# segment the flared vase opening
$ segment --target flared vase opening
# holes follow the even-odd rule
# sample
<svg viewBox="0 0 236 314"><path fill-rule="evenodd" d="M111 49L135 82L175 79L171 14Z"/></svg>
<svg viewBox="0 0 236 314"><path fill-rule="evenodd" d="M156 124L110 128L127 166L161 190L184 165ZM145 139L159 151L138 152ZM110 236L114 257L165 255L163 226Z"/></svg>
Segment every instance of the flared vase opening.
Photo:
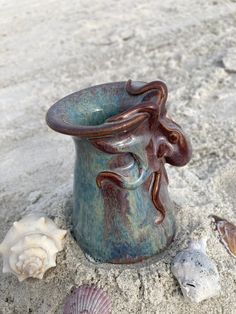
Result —
<svg viewBox="0 0 236 314"><path fill-rule="evenodd" d="M128 123L125 124L120 122L112 123L106 123L106 119L123 112L142 101L143 95L130 95L126 90L126 82L117 82L94 86L74 93L67 96L57 102L48 110L46 118L47 124L53 129L58 132L74 136L89 138L103 136L108 136L118 132L127 131L125 130L134 126L134 121L137 125L138 120L133 119ZM141 85L144 83L138 82L131 82L137 86Z"/></svg>

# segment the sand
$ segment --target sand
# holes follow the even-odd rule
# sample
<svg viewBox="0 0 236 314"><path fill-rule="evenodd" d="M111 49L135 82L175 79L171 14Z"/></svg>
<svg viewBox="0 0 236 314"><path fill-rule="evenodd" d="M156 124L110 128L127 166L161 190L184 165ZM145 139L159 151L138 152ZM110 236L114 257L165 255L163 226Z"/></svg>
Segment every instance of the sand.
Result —
<svg viewBox="0 0 236 314"><path fill-rule="evenodd" d="M236 223L236 76L235 72L236 38L236 2L227 0L131 1L94 1L30 0L13 1L0 0L0 106L1 110L0 137L0 242L15 220L20 219L26 212L42 210L62 228L70 228L74 154L74 147L71 138L55 133L45 125L45 114L50 105L67 94L98 83L131 79L147 81L162 79L166 81L169 88L168 111L190 136L194 150L191 162L183 168L168 168L170 183L169 192L176 205L176 218L178 229L174 243L163 255L140 265L130 266L95 265L87 261L74 239L68 234L64 251L58 254L57 267L48 271L42 281L32 279L19 283L16 277L10 274L0 274L0 313L38 313L62 313L62 306L65 298L72 288L83 283L94 283L108 292L112 299L114 314L139 313L147 314L158 313L178 314L197 313L236 313L236 259L229 255L213 231L208 215L215 213ZM219 296L205 301L197 305L188 303L184 300L177 282L170 270L170 264L177 252L186 246L190 238L200 238L208 235L208 255L216 262L220 275L222 289Z"/></svg>

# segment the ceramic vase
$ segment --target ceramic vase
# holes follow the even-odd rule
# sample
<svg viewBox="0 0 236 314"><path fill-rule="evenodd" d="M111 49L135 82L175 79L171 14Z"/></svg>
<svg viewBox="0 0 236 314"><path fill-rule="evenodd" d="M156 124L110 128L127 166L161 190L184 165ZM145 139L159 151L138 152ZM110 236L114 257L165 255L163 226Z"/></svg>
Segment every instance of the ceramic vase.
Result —
<svg viewBox="0 0 236 314"><path fill-rule="evenodd" d="M75 144L76 156L74 175L74 204L72 220L73 226L73 234L83 251L95 260L100 262L119 263L132 263L140 261L159 253L163 250L172 242L175 232L174 207L167 190L168 180L164 165L168 163L175 166L184 166L191 158L191 146L181 127L166 115L167 86L161 80L148 83L128 81L124 82L109 83L95 86L76 92L60 100L49 109L46 120L49 126L56 131L72 136Z"/></svg>

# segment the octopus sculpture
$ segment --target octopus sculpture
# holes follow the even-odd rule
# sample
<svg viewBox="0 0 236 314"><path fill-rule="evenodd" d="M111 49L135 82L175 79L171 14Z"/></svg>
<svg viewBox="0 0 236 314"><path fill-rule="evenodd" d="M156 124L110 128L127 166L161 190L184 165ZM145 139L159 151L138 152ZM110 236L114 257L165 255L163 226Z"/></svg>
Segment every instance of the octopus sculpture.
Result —
<svg viewBox="0 0 236 314"><path fill-rule="evenodd" d="M75 144L76 156L74 175L74 202L72 220L74 236L85 253L97 261L115 263L133 263L141 261L162 251L172 242L175 232L174 206L169 196L168 189L168 180L165 168L165 163L177 166L184 166L191 159L191 146L180 126L167 116L166 102L168 93L165 83L161 81L156 81L148 83L129 81L127 82L114 82L90 87L67 96L55 103L49 110L47 116L47 122L49 126L58 132L72 136Z"/></svg>
<svg viewBox="0 0 236 314"><path fill-rule="evenodd" d="M143 183L148 182L150 192L153 204L160 214L155 223L161 224L165 217L166 209L160 198L160 188L161 184L168 185L168 179L164 164L168 163L175 166L183 166L190 160L192 152L190 142L184 134L180 126L167 116L166 103L168 92L167 87L163 81L155 81L147 84L141 87L133 87L130 79L126 85L126 91L131 95L136 95L145 94L142 102L119 114L107 119L107 124L121 121L123 125L131 124L132 126L126 131L121 132L117 137L109 136L90 140L95 147L104 152L111 154L121 154L130 153L138 165L139 172L139 176L136 178L125 177L114 171L104 171L99 173L96 179L98 187L101 189L106 181L110 181L122 189L135 189Z"/></svg>

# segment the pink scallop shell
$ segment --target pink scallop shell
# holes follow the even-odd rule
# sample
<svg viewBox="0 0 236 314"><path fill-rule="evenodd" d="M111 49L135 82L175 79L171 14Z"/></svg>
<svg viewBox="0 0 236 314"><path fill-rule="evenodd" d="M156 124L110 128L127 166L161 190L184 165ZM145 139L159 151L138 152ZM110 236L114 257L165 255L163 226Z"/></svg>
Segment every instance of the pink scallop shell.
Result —
<svg viewBox="0 0 236 314"><path fill-rule="evenodd" d="M94 286L82 285L73 291L66 299L64 307L64 314L111 314L112 308L112 304L110 299L108 295L101 289Z"/></svg>

